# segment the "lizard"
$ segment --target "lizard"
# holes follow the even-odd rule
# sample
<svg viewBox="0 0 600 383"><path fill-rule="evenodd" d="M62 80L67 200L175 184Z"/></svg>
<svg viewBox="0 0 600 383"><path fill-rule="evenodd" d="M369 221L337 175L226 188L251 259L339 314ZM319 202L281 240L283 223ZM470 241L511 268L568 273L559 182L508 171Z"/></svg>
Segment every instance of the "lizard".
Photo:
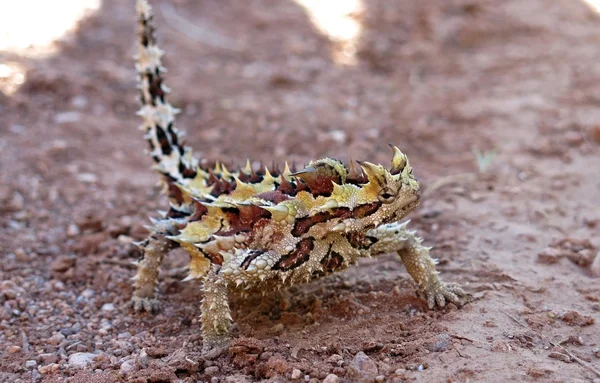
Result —
<svg viewBox="0 0 600 383"><path fill-rule="evenodd" d="M146 0L137 0L138 50L136 65L141 107L137 113L142 119L140 127L149 146L149 152L169 200L169 210L152 220L149 236L138 244L143 255L138 261L131 304L136 312L156 312L160 309L158 285L159 270L165 256L172 248L181 247L190 255L188 280L200 280L203 296L200 306L200 319L204 353L222 349L230 343L229 329L233 321L228 299L230 291L245 294L275 290L310 281L348 268L362 258L396 252L430 308L444 307L448 301L460 305L460 297L466 293L458 284L443 282L435 268L437 261L430 256L431 247L423 246L423 240L407 227L408 221L399 222L419 205L420 187L407 156L391 144L392 158L390 168L364 161L346 163L330 157L312 161L300 170L285 164L283 172L276 167L256 169L250 163L231 172L222 162L210 167L195 157L183 139L183 132L175 127L175 116L179 111L166 100L170 91L164 83L165 68L161 60L164 53L157 45L152 9Z"/></svg>

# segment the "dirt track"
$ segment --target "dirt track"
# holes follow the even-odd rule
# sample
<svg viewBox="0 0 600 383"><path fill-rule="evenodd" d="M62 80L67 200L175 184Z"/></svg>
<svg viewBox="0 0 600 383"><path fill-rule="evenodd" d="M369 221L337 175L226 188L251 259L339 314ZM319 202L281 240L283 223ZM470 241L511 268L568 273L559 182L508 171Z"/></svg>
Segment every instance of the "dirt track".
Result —
<svg viewBox="0 0 600 383"><path fill-rule="evenodd" d="M432 312L414 295L415 287L394 255L367 260L351 271L284 292L232 302L236 341L227 354L212 362L199 360L201 341L197 321L201 296L196 284L179 282L187 256L177 251L168 260L161 287L165 310L157 316L134 315L125 307L131 294L132 261L138 256L130 241L143 238L148 215L164 207L135 117L134 12L132 1L104 0L101 9L82 21L74 35L59 44L58 53L40 60L0 50L0 61L16 63L27 69L25 83L12 95L0 95L0 244L0 381L186 381L236 382L266 380L338 379L342 381L524 381L573 382L600 381L600 207L600 15L580 1L509 0L504 2L463 0L363 0L363 9L353 16L363 27L356 45L356 63L339 63L340 46L316 29L304 8L288 0L175 1L178 15L210 31L208 38L157 11L160 43L164 50L172 102L184 110L178 121L198 155L236 165L249 158L267 163L293 159L299 163L327 155L389 163L389 141L407 153L426 193L411 223L433 247L444 280L461 283L471 295L465 307ZM495 154L489 167L473 153Z"/></svg>

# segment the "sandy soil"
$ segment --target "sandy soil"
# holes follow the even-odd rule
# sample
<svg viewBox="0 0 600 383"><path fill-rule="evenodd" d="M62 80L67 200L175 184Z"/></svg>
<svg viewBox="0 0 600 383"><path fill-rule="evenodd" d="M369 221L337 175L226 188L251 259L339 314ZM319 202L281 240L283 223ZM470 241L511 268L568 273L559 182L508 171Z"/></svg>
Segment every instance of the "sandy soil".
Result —
<svg viewBox="0 0 600 383"><path fill-rule="evenodd" d="M465 306L430 312L415 295L415 286L394 255L364 261L351 271L266 297L232 298L236 340L227 353L209 362L200 358L201 341L198 324L200 293L195 283L180 283L186 255L174 252L162 277L163 312L157 316L135 315L127 308L134 269L128 264L139 255L130 241L143 238L148 215L164 207L137 124L133 62L134 16L132 1L104 0L100 9L81 22L76 32L60 42L56 54L41 59L0 51L0 61L16 63L26 68L26 82L12 95L0 95L0 244L0 381L142 382L361 381L477 382L481 381L600 382L600 227L600 16L579 0L548 1L538 0L365 0L363 10L352 15L363 27L356 45L356 63L337 63L341 46L315 28L306 10L292 1L177 0L173 7L196 29L157 12L160 42L167 51L168 85L174 89L172 101L184 110L179 121L198 155L239 165L248 157L259 161L308 160L327 155L388 163L390 141L407 153L426 192L412 223L433 247L444 279L462 284L470 295Z"/></svg>

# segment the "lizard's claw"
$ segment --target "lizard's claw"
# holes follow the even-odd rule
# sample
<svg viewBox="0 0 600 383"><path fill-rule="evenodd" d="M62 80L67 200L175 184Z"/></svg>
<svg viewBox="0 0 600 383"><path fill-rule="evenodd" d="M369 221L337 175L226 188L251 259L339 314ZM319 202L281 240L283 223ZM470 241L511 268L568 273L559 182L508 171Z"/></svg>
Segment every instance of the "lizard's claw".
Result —
<svg viewBox="0 0 600 383"><path fill-rule="evenodd" d="M445 283L441 280L437 280L429 285L423 292L427 301L429 309L433 309L437 306L441 308L445 307L445 306L448 301L460 306L461 304L459 297L466 295L465 291L456 283Z"/></svg>
<svg viewBox="0 0 600 383"><path fill-rule="evenodd" d="M130 302L131 307L133 308L135 312L147 312L153 314L155 314L161 311L161 305L158 299L152 298L146 298L135 296L133 296Z"/></svg>

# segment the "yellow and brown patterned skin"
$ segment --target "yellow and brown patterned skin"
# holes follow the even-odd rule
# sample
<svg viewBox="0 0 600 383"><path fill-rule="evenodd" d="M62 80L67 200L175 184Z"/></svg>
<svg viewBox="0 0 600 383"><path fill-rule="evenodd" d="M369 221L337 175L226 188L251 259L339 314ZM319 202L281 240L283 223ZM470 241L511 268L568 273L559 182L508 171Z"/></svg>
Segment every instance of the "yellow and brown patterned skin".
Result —
<svg viewBox="0 0 600 383"><path fill-rule="evenodd" d="M145 255L139 260L132 303L136 311L158 311L157 289L159 268L165 254L177 245L182 247L190 254L189 275L186 279L199 279L203 282L204 298L201 305L201 321L205 352L228 345L227 332L232 320L228 303L228 292L235 289L243 293L268 291L309 281L346 268L362 258L396 251L428 302L430 308L443 307L447 300L459 304L458 296L465 294L458 285L445 283L440 280L428 248L400 220L416 207L419 201L419 187L406 156L395 146L390 169L367 162L358 162L358 167L330 158L312 161L302 170L290 169L286 163L282 172L277 169L253 169L249 164L234 173L218 162L214 168L203 167L184 144L180 133L175 126L176 110L165 100L168 91L163 82L162 51L157 47L152 20L151 8L145 0L138 0L137 8L139 21L139 53L137 60L142 107L138 113L143 119L142 125L156 169L161 175L170 200L170 210L159 220L153 221L153 229L148 239L140 243Z"/></svg>

